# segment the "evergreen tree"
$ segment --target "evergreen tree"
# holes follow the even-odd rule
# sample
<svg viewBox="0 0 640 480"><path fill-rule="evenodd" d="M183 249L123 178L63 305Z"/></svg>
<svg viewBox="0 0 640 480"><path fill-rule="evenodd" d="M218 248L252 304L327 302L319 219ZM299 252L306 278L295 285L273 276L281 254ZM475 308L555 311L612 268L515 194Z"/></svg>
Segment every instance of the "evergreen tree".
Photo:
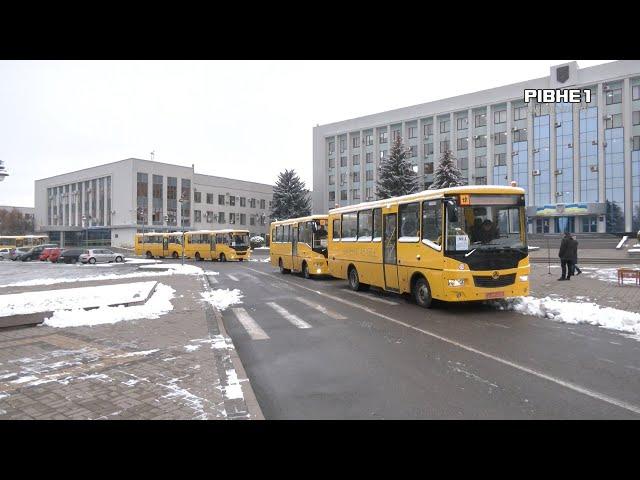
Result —
<svg viewBox="0 0 640 480"><path fill-rule="evenodd" d="M606 202L606 231L609 233L615 233L624 232L624 218L620 206L615 202L608 200Z"/></svg>
<svg viewBox="0 0 640 480"><path fill-rule="evenodd" d="M305 183L301 181L293 169L289 170L280 173L273 190L273 197L271 213L271 220L283 220L291 218L302 217L307 216L311 214L311 203L309 195L309 191L305 188Z"/></svg>
<svg viewBox="0 0 640 480"><path fill-rule="evenodd" d="M397 136L392 145L389 156L380 162L378 173L377 189L376 194L378 199L384 199L392 197L405 195L419 191L419 180L417 174L412 168L412 164L408 161L410 150L403 145L400 136Z"/></svg>
<svg viewBox="0 0 640 480"><path fill-rule="evenodd" d="M453 155L452 151L446 150L443 154L437 167L434 172L434 180L428 189L436 189L453 187L457 186L461 186L465 184L461 172L457 166L455 157Z"/></svg>

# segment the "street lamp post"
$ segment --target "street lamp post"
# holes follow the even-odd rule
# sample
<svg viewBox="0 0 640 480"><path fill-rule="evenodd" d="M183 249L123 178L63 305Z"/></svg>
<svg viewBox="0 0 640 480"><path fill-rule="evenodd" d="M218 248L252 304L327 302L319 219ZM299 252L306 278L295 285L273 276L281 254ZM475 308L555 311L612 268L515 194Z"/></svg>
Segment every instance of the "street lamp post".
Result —
<svg viewBox="0 0 640 480"><path fill-rule="evenodd" d="M87 219L86 215L82 215L82 225L84 230L85 228L85 248L88 248L88 231L86 227L86 221Z"/></svg>
<svg viewBox="0 0 640 480"><path fill-rule="evenodd" d="M144 238L146 218L144 214L144 209L142 208L138 208L137 210L137 214L141 216L142 220L142 250L145 255L146 255L144 244L145 236Z"/></svg>
<svg viewBox="0 0 640 480"><path fill-rule="evenodd" d="M182 236L182 265L184 265L184 259L185 245L186 243L184 225L184 220L181 220L182 224L181 226ZM182 205L183 203L188 201L188 200L183 194L179 200L181 210L182 212Z"/></svg>

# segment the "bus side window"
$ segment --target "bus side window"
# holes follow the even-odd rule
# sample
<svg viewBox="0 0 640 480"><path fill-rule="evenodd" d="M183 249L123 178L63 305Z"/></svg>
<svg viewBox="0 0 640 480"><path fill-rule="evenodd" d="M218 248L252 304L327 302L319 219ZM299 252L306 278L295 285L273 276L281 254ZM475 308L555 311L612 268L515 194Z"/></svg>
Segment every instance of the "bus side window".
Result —
<svg viewBox="0 0 640 480"><path fill-rule="evenodd" d="M358 216L357 237L358 241L371 241L372 237L372 210L362 210L358 212Z"/></svg>
<svg viewBox="0 0 640 480"><path fill-rule="evenodd" d="M340 219L334 219L333 222L333 228L332 239L335 240L340 240L341 236L340 231L341 224L340 226Z"/></svg>
<svg viewBox="0 0 640 480"><path fill-rule="evenodd" d="M422 207L422 239L427 240L437 245L441 245L442 235L442 206L440 201L424 201Z"/></svg>
<svg viewBox="0 0 640 480"><path fill-rule="evenodd" d="M404 204L399 206L400 228L400 236L398 239L399 242L417 242L419 233L419 203Z"/></svg>
<svg viewBox="0 0 640 480"><path fill-rule="evenodd" d="M382 215L381 208L377 208L373 210L373 241L381 241L382 233Z"/></svg>

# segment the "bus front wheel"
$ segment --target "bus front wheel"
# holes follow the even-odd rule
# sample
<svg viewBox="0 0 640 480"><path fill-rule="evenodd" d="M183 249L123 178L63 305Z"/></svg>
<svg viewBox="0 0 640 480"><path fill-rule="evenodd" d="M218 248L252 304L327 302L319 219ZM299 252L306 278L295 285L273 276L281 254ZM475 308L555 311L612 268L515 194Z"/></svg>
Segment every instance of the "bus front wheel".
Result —
<svg viewBox="0 0 640 480"><path fill-rule="evenodd" d="M172 254L172 258L175 259L177 259L178 258L178 254L175 250Z"/></svg>
<svg viewBox="0 0 640 480"><path fill-rule="evenodd" d="M197 262L201 261L201 257L198 251L197 253L196 251L195 255L195 259Z"/></svg>
<svg viewBox="0 0 640 480"><path fill-rule="evenodd" d="M282 259L279 259L279 265L280 273L285 274L290 273L290 270L285 268L284 268L283 264Z"/></svg>
<svg viewBox="0 0 640 480"><path fill-rule="evenodd" d="M423 278L418 278L414 285L414 292L413 290L415 300L418 305L424 308L430 308L432 304L432 298L430 288L428 282Z"/></svg>
<svg viewBox="0 0 640 480"><path fill-rule="evenodd" d="M147 251L146 254L146 258L148 259L152 259L153 257L152 253L149 251Z"/></svg>
<svg viewBox="0 0 640 480"><path fill-rule="evenodd" d="M220 261L222 262L226 262L226 257L224 253L221 253L220 256Z"/></svg>
<svg viewBox="0 0 640 480"><path fill-rule="evenodd" d="M352 267L349 271L348 276L349 284L350 288L354 291L360 291L366 289L367 285L360 283L358 273L356 268Z"/></svg>
<svg viewBox="0 0 640 480"><path fill-rule="evenodd" d="M308 265L306 262L303 262L302 269L303 278L308 279L310 278L310 275Z"/></svg>

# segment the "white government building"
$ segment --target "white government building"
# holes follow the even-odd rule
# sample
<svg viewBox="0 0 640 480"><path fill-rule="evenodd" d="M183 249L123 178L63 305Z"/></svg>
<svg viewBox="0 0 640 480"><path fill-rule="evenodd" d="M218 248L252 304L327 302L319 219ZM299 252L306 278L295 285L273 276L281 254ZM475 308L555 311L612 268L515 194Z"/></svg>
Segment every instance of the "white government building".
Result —
<svg viewBox="0 0 640 480"><path fill-rule="evenodd" d="M63 246L84 245L85 240L94 245L100 244L121 247L133 247L135 233L145 231L170 231L235 228L249 230L251 235L267 236L270 221L269 216L273 193L272 185L195 173L195 168L133 158L88 168L35 181L35 224L37 233L47 233L51 240Z"/></svg>

